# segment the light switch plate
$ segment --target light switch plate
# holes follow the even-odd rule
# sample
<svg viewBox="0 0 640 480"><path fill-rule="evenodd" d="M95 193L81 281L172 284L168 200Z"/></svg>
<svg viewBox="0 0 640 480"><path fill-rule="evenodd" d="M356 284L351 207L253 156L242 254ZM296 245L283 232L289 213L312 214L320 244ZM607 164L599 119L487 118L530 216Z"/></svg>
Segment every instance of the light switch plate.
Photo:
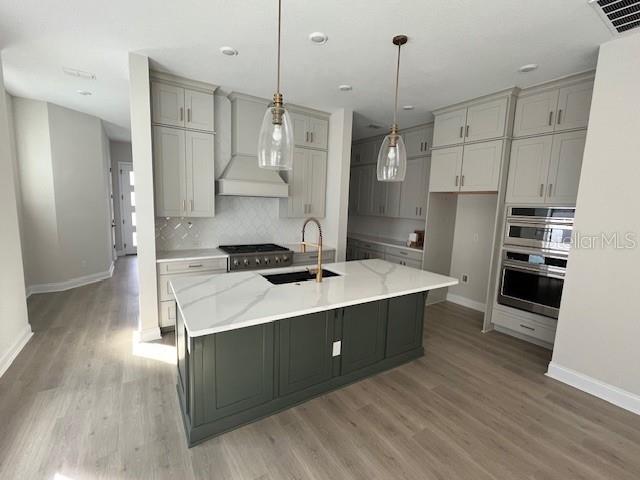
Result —
<svg viewBox="0 0 640 480"><path fill-rule="evenodd" d="M340 356L341 354L341 341L335 341L337 342L333 342L333 346L332 355L333 357Z"/></svg>

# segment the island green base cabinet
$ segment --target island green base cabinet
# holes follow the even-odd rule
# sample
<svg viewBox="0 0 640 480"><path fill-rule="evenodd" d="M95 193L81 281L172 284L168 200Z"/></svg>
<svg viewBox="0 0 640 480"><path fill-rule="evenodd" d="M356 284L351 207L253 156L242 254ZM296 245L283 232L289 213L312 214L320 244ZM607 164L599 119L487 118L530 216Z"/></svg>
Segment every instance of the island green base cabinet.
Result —
<svg viewBox="0 0 640 480"><path fill-rule="evenodd" d="M182 314L178 312L176 323L177 371L177 388L189 447L208 438L290 407L313 397L420 357L425 353L422 344L425 292L280 320L275 322L192 338L186 334Z"/></svg>

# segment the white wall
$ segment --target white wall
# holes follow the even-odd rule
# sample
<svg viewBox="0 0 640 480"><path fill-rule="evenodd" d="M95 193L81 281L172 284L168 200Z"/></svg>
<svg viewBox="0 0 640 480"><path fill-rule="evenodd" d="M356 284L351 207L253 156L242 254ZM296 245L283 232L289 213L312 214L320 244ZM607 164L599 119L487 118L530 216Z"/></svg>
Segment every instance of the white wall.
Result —
<svg viewBox="0 0 640 480"><path fill-rule="evenodd" d="M4 88L1 57L0 60L0 220L4 232L0 236L0 304L0 377L5 372L32 334L28 319L19 226L18 220L14 165L11 134L7 109L7 97Z"/></svg>
<svg viewBox="0 0 640 480"><path fill-rule="evenodd" d="M105 133L100 119L45 102L15 97L13 101L14 123L22 205L21 218L26 280L29 292L41 292L62 290L109 276L112 260L112 248L110 236L110 214L108 184L108 152Z"/></svg>
<svg viewBox="0 0 640 480"><path fill-rule="evenodd" d="M637 302L640 289L640 244L631 249L616 249L610 246L597 245L593 248L575 248L570 252L550 375L640 413L640 309ZM637 198L640 179L640 117L637 110L640 103L640 34L635 34L601 45L577 203L575 230L583 235L632 232L640 240L640 203Z"/></svg>
<svg viewBox="0 0 640 480"><path fill-rule="evenodd" d="M112 174L112 185L114 197L114 218L116 227L115 232L116 248L119 253L123 250L123 245L121 235L121 228L122 222L120 210L120 203L121 199L119 166L119 162L132 164L132 158L131 143L127 142L110 141L110 150Z"/></svg>
<svg viewBox="0 0 640 480"><path fill-rule="evenodd" d="M130 52L129 57L129 88L131 119L132 153L134 171L136 182L137 241L139 300L139 332L141 340L146 341L160 338L157 295L155 228L151 122L149 63L148 57Z"/></svg>
<svg viewBox="0 0 640 480"><path fill-rule="evenodd" d="M449 288L449 294L457 296L470 301L478 309L484 310L486 299L493 239L495 214L497 203L497 194L460 194L457 200L457 210L455 220L455 229L450 271L450 275L460 280L458 285ZM461 279L463 274L467 274L469 281L465 285Z"/></svg>

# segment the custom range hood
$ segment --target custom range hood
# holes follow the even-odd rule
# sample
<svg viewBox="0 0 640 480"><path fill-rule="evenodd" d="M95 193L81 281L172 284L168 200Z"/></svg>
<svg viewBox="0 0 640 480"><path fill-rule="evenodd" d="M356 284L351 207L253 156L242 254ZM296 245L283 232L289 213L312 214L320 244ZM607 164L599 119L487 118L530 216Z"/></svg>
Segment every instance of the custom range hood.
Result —
<svg viewBox="0 0 640 480"><path fill-rule="evenodd" d="M231 103L231 145L232 157L224 171L217 181L217 194L231 196L248 196L288 198L288 185L281 177L277 170L259 168L257 155L258 147L258 138L264 114L269 102L263 99L237 93L233 93L228 96Z"/></svg>

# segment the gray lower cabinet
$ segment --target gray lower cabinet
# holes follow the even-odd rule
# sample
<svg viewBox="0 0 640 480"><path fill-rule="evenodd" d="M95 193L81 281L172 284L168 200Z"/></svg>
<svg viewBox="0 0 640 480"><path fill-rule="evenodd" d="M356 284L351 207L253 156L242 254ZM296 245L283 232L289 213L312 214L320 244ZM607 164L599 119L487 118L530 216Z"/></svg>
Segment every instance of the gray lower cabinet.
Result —
<svg viewBox="0 0 640 480"><path fill-rule="evenodd" d="M278 321L279 337L279 395L286 395L330 379L332 374L332 356L333 330L334 322L333 311L313 314Z"/></svg>
<svg viewBox="0 0 640 480"><path fill-rule="evenodd" d="M400 365L423 355L422 338L425 294L418 293L404 296L280 320L275 322L193 338L187 336L181 312L176 315L177 388L189 447L206 439L294 405L357 380ZM338 341L342 344L339 352L332 347Z"/></svg>

